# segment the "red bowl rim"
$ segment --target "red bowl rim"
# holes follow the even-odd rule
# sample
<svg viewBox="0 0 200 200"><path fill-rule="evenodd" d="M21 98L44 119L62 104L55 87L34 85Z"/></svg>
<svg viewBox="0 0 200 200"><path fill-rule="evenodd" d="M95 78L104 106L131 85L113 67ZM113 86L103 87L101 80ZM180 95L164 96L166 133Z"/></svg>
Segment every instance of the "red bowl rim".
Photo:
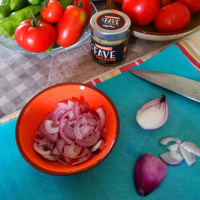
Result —
<svg viewBox="0 0 200 200"><path fill-rule="evenodd" d="M23 108L21 111L17 121L15 132L16 143L20 153L25 160L34 168L42 172L52 175L64 176L65 175L71 175L81 173L87 171L92 168L94 167L101 162L106 159L113 149L117 141L117 139L119 135L119 130L120 126L118 113L116 108L114 104L110 98L104 93L100 90L94 87L87 84L71 82L67 83L63 83L54 85L47 88L43 90L37 94L31 99L29 101ZM40 95L50 89L62 86L66 86L64 85L78 85L87 87L92 89L95 90L106 98L109 102L113 108L113 110L114 110L117 122L116 134L114 139L108 151L102 156L103 157L93 164L84 168L83 169L68 173L69 172L57 172L49 170L43 169L43 168L38 166L37 164L33 162L27 157L20 144L19 139L19 130L18 132L20 122L24 112L31 102Z"/></svg>

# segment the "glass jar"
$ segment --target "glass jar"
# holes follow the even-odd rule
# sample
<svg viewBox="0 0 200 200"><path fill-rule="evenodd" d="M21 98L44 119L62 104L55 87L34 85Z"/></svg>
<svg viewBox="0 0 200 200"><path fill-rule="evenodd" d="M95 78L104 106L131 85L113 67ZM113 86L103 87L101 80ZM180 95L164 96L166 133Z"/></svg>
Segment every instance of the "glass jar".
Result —
<svg viewBox="0 0 200 200"><path fill-rule="evenodd" d="M90 25L92 34L91 39L91 48L92 54L94 58L98 63L106 65L111 65L116 64L120 62L126 57L127 51L127 44L128 42L131 22L128 16L124 13L120 11L116 10L103 10L93 15L90 21Z"/></svg>

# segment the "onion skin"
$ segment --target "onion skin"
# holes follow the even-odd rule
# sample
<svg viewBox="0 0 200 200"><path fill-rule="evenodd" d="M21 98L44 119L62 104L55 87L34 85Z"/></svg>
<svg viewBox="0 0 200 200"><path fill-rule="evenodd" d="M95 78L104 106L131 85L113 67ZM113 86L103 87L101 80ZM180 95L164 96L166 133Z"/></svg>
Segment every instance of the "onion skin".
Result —
<svg viewBox="0 0 200 200"><path fill-rule="evenodd" d="M142 196L145 196L149 194L157 188L161 183L165 177L167 172L167 166L158 158L150 154L144 154L140 156L135 165L134 172L134 177L135 187L138 194Z"/></svg>

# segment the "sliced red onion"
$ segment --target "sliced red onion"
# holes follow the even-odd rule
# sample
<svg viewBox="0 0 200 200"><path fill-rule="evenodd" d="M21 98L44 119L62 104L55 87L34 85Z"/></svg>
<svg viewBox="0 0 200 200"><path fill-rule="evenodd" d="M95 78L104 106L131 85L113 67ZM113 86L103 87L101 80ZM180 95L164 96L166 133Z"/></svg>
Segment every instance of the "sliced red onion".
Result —
<svg viewBox="0 0 200 200"><path fill-rule="evenodd" d="M82 163L88 160L91 156L91 154L88 154L84 156L78 159L79 160L71 164L73 165L77 165Z"/></svg>
<svg viewBox="0 0 200 200"><path fill-rule="evenodd" d="M88 148L84 148L83 152L82 153L78 158L77 161L73 162L72 165L77 165L82 163L88 160L92 155L92 154Z"/></svg>
<svg viewBox="0 0 200 200"><path fill-rule="evenodd" d="M49 145L50 144L51 146L51 142L46 138L41 138L43 139L36 138L35 141L38 145L42 146L45 145Z"/></svg>
<svg viewBox="0 0 200 200"><path fill-rule="evenodd" d="M104 141L105 140L101 139L93 146L92 145L91 152L94 152L98 150L102 150L104 147Z"/></svg>
<svg viewBox="0 0 200 200"><path fill-rule="evenodd" d="M142 154L144 155L140 156L135 165L134 172L134 180L137 193L142 196L146 196L147 195L157 188L161 183L165 177L167 172L167 168L166 166L161 160L154 156L150 154Z"/></svg>
<svg viewBox="0 0 200 200"><path fill-rule="evenodd" d="M180 145L179 148L182 156L185 160L188 166L192 166L196 161L196 156L192 153L189 152L182 148L182 145Z"/></svg>
<svg viewBox="0 0 200 200"><path fill-rule="evenodd" d="M179 151L169 151L160 155L161 160L163 161L168 165L175 166L181 164L184 160L184 159L181 155Z"/></svg>
<svg viewBox="0 0 200 200"><path fill-rule="evenodd" d="M83 113L87 111L88 111L88 104L86 102L85 104L81 104L80 107L80 112Z"/></svg>
<svg viewBox="0 0 200 200"><path fill-rule="evenodd" d="M73 109L72 108L74 107L74 104L75 102L71 100L68 100L67 105L68 103L69 108Z"/></svg>
<svg viewBox="0 0 200 200"><path fill-rule="evenodd" d="M64 102L60 102L60 104L59 102L57 108L52 111L47 117L47 119L53 120L53 126L59 126L60 120L65 113L71 110L68 105L68 104Z"/></svg>
<svg viewBox="0 0 200 200"><path fill-rule="evenodd" d="M47 150L46 152L44 149L44 148L36 143L35 144L34 142L33 147L35 151L46 159L50 161L56 161L56 159L51 155L51 151Z"/></svg>
<svg viewBox="0 0 200 200"><path fill-rule="evenodd" d="M58 133L52 134L51 134L48 132L47 131L45 128L44 121L40 124L37 134L38 132L39 137L44 139L45 138L48 140L52 141L50 142L55 142L56 141L58 137Z"/></svg>
<svg viewBox="0 0 200 200"><path fill-rule="evenodd" d="M175 144L170 145L167 147L169 151L177 151L179 148L179 144L175 143Z"/></svg>
<svg viewBox="0 0 200 200"><path fill-rule="evenodd" d="M160 140L160 144L164 145L168 145L169 142L176 142L178 144L182 143L181 142L181 140L175 137L164 137Z"/></svg>
<svg viewBox="0 0 200 200"><path fill-rule="evenodd" d="M67 158L73 159L78 157L78 156L81 152L82 148L79 146L73 143L69 145L66 144L64 147L64 156Z"/></svg>
<svg viewBox="0 0 200 200"><path fill-rule="evenodd" d="M58 133L59 127L54 127L52 126L53 122L52 120L45 120L44 123L44 127L49 134L54 134Z"/></svg>
<svg viewBox="0 0 200 200"><path fill-rule="evenodd" d="M188 152L193 154L199 157L200 157L200 148L198 146L191 142L187 141L188 142L183 142L181 143L181 147Z"/></svg>
<svg viewBox="0 0 200 200"><path fill-rule="evenodd" d="M59 102L58 105L57 109L58 107L58 109L62 109L66 111L71 109L68 102Z"/></svg>
<svg viewBox="0 0 200 200"><path fill-rule="evenodd" d="M148 102L142 106L142 108L138 111L136 119L138 123L143 129L147 129L151 130L159 128L165 124L168 118L168 104L166 100L166 96L164 95L162 95L162 97Z"/></svg>
<svg viewBox="0 0 200 200"><path fill-rule="evenodd" d="M74 132L76 137L78 140L82 140L84 137L88 135L92 127L89 124L88 126L87 119L87 118L83 116L80 116L80 117L75 124L74 128Z"/></svg>
<svg viewBox="0 0 200 200"><path fill-rule="evenodd" d="M97 143L97 142L100 138L101 137L101 133L100 131L96 131L96 132L90 135L89 134L86 138L80 139L82 140L77 139L76 142L79 146L86 147L90 147Z"/></svg>
<svg viewBox="0 0 200 200"><path fill-rule="evenodd" d="M61 153L58 149L57 147L58 146L54 147L51 153L52 155L56 156L60 156L61 154Z"/></svg>
<svg viewBox="0 0 200 200"><path fill-rule="evenodd" d="M100 130L102 130L104 128L105 124L105 119L106 119L104 110L100 107L100 109L99 107L96 111L100 119Z"/></svg>
<svg viewBox="0 0 200 200"><path fill-rule="evenodd" d="M62 129L64 128L66 123L67 123L66 117L68 117L68 113L70 112L66 112L66 114L64 114L60 121L59 129L59 133L60 137L64 140L64 142L68 144L72 144L72 140L67 137L69 136L65 133L67 132Z"/></svg>
<svg viewBox="0 0 200 200"><path fill-rule="evenodd" d="M65 144L64 140L60 139L59 138L56 142L56 146L59 152L62 154L64 153L64 148Z"/></svg>
<svg viewBox="0 0 200 200"><path fill-rule="evenodd" d="M63 128L63 133L67 138L71 140L75 140L76 137L74 132L74 128L71 128L73 127L69 125L69 121L68 123L67 121Z"/></svg>
<svg viewBox="0 0 200 200"><path fill-rule="evenodd" d="M88 108L88 104L79 105L78 101L69 100L66 102L60 102L56 108L50 113L40 125L38 130L38 134L39 138L35 139L34 148L40 155L49 160L53 161L57 161L63 164L71 164L76 165L85 161L89 159L92 155L91 149L94 151L102 149L104 144L101 131L105 124L105 114L102 108L97 109L97 112Z"/></svg>

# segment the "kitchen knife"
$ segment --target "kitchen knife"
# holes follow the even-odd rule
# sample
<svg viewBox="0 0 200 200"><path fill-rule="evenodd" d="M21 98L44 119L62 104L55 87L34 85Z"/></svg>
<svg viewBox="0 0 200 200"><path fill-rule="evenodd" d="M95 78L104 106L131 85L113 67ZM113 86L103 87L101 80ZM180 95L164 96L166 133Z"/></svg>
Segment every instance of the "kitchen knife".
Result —
<svg viewBox="0 0 200 200"><path fill-rule="evenodd" d="M129 72L135 75L152 83L174 92L191 99L195 101L200 102L200 82L189 79L179 76L171 74L154 71L146 70L129 70Z"/></svg>

